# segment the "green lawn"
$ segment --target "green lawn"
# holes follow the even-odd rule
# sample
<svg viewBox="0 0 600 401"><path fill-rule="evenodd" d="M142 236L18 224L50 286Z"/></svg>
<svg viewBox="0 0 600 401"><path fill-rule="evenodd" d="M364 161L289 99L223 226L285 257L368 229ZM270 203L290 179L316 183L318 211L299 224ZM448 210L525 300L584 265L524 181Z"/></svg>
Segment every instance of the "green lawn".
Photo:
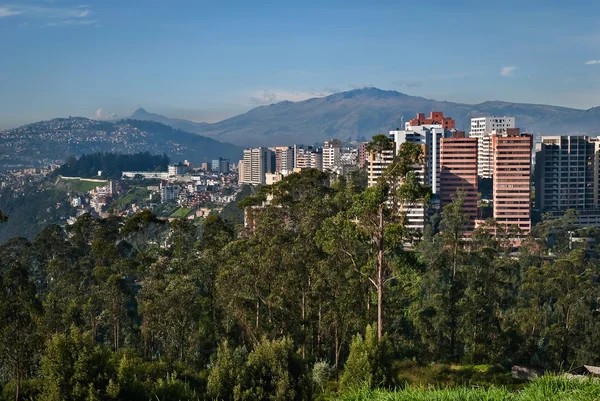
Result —
<svg viewBox="0 0 600 401"><path fill-rule="evenodd" d="M188 216L190 213L191 209L187 208L180 208L170 215L170 217L180 218L184 218Z"/></svg>
<svg viewBox="0 0 600 401"><path fill-rule="evenodd" d="M57 187L63 188L67 191L82 194L86 193L91 190L97 187L107 185L108 181L97 182L82 180L67 180L59 179L57 183Z"/></svg>

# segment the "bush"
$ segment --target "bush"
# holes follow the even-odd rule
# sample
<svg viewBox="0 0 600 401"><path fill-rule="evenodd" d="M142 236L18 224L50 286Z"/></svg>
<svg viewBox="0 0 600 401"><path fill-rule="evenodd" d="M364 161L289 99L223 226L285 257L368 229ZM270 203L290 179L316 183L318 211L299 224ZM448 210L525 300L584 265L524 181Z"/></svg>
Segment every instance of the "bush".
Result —
<svg viewBox="0 0 600 401"><path fill-rule="evenodd" d="M391 375L389 370L390 362L390 348L388 342L385 338L380 342L377 337L377 332L371 325L367 326L364 341L359 333L354 337L350 348L350 352L347 360L344 366L344 371L341 380L341 387L344 389L350 389L364 387L370 388L390 384Z"/></svg>

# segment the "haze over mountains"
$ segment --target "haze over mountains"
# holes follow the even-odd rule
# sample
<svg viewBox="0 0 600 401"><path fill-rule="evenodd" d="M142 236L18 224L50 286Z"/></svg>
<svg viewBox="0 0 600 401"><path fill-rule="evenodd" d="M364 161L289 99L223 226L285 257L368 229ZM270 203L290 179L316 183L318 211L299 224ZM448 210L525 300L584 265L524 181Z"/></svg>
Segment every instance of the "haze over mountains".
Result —
<svg viewBox="0 0 600 401"><path fill-rule="evenodd" d="M243 114L212 124L195 122L179 119L172 119L140 109L133 114L132 118L137 119L157 121L182 130L196 133L241 146L271 146L297 143L310 144L323 141L329 138L354 139L361 137L369 138L376 133L381 133L401 126L402 116L406 122L418 112L441 111L457 120L457 129L469 130L470 118L490 115L515 116L517 125L521 130L541 135L585 133L591 135L600 134L600 107L583 110L557 106L491 101L473 105L434 100L376 88L363 88L298 102L285 101L255 108Z"/></svg>

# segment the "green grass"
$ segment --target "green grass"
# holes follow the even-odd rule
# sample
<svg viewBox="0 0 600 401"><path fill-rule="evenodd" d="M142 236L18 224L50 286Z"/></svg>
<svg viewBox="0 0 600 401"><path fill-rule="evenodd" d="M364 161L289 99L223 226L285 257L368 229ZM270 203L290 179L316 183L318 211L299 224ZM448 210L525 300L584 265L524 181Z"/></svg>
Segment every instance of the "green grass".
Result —
<svg viewBox="0 0 600 401"><path fill-rule="evenodd" d="M187 208L180 208L171 214L170 217L180 218L184 218L188 216L190 213L191 209Z"/></svg>
<svg viewBox="0 0 600 401"><path fill-rule="evenodd" d="M557 376L546 376L529 383L521 390L511 391L504 387L490 387L486 388L471 386L464 386L452 388L439 388L419 386L411 387L396 391L363 389L349 392L339 397L337 401L467 401L600 401L600 381L596 379L568 379Z"/></svg>
<svg viewBox="0 0 600 401"><path fill-rule="evenodd" d="M106 185L108 181L99 182L95 182L83 180L67 180L59 179L57 183L57 187L63 188L67 191L72 192L83 194L97 187Z"/></svg>

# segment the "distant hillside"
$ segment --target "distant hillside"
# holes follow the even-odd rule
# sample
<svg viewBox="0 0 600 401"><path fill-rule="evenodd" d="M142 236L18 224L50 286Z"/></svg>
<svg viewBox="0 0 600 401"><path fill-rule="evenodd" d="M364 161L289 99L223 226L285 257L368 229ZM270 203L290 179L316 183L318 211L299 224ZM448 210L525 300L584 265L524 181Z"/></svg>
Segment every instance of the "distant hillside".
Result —
<svg viewBox="0 0 600 401"><path fill-rule="evenodd" d="M174 161L189 160L196 164L210 160L215 157L222 157L237 161L242 155L242 149L232 144L220 142L214 139L182 131L157 122L134 120L124 120L116 122L99 121L76 117L44 121L5 131L0 133L0 169L4 170L40 166L52 163L62 163L70 155L77 156L97 152L134 153L147 151L154 154L166 154Z"/></svg>
<svg viewBox="0 0 600 401"><path fill-rule="evenodd" d="M495 115L516 116L517 126L524 130L544 135L574 133L600 134L600 107L582 110L554 106L491 101L473 105L440 101L407 95L396 91L387 91L374 88L365 88L334 94L321 98L314 98L299 102L286 101L253 109L248 112L217 123L197 126L194 132L243 146L254 145L273 145L297 143L310 144L334 137L342 139L362 137L370 138L374 134L384 132L400 126L402 116L406 121L419 112L441 111L457 120L457 127L468 131L471 117Z"/></svg>
<svg viewBox="0 0 600 401"><path fill-rule="evenodd" d="M142 108L137 109L130 118L136 120L151 121L159 122L161 123L183 131L194 133L198 133L208 124L203 122L199 123L193 122L188 120L180 119L175 119L166 117L159 114L154 113L150 113Z"/></svg>

